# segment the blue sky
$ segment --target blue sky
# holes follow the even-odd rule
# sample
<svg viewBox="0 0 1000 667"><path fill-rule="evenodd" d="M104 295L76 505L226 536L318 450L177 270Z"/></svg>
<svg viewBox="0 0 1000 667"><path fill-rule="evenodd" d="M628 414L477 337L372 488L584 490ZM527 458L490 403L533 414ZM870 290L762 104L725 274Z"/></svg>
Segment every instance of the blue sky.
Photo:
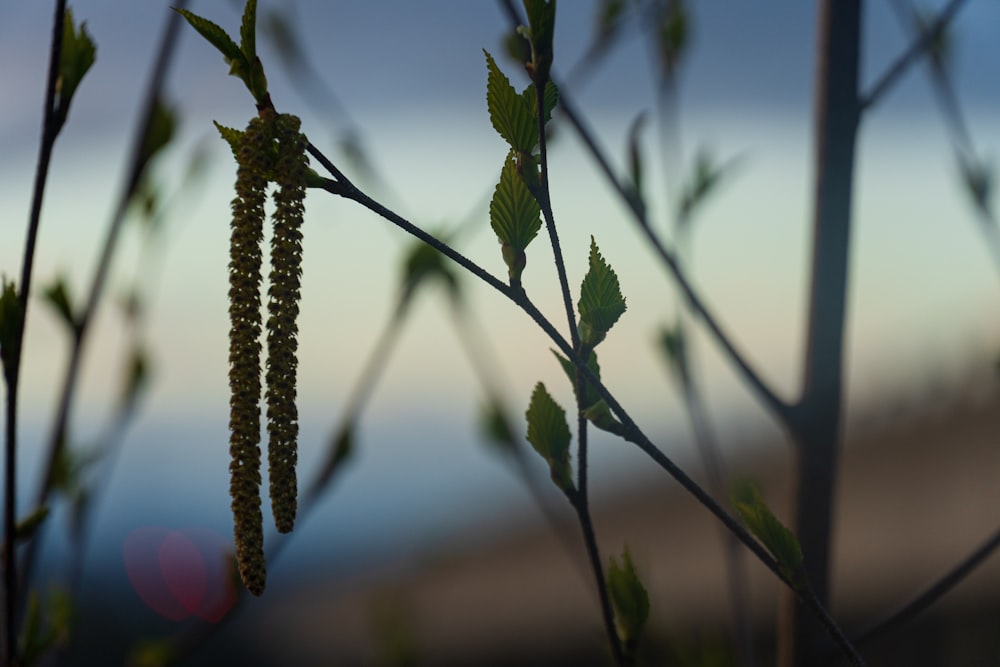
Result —
<svg viewBox="0 0 1000 667"><path fill-rule="evenodd" d="M799 380L808 256L814 9L810 3L782 2L768 8L710 0L695 6L693 51L681 79L681 118L684 164L704 145L721 159L742 155L743 165L697 219L691 277L746 353L783 394L794 396ZM915 70L865 121L859 138L848 360L852 406L953 370L998 342L1000 284L959 185L947 138L922 68ZM498 276L505 271L483 205L505 155L486 113L484 48L498 52L505 19L493 2L299 2L289 5L309 57L359 129L387 188L372 190L404 216L423 225L445 228L472 214L479 230L462 238L462 250ZM180 205L165 226L148 332L156 363L155 386L139 426L127 443L111 494L150 493L150 506L177 504L188 522L198 519L202 498L220 508L208 521L226 532L226 376L228 212L235 164L210 122L242 127L253 112L251 100L214 50L187 29L167 87L183 122L177 144L156 169L169 193L191 152L204 144L211 159L194 199ZM388 515L467 504L467 494L482 491L478 507L520 491L475 440L474 415L481 393L439 301L424 299L367 414L360 457L342 493ZM64 271L82 293L115 198L143 84L166 13L163 3L91 1L72 3L98 44L98 62L82 84L54 157L36 264L37 285ZM314 462L395 296L398 258L410 243L401 232L356 206L317 192L308 195L300 344L300 401L304 471ZM651 347L654 330L677 312L672 286L569 131L551 149L553 200L574 291L580 283L591 233L619 275L630 309L602 349L602 368L611 388L683 456L686 427L681 406ZM51 8L36 2L0 6L0 144L5 158L0 165L0 271L18 275L35 157ZM566 405L572 397L543 337L526 318L484 286L465 283L506 383L511 404L523 409L535 381L544 379ZM655 110L648 49L637 39L615 52L574 94L609 154L623 166L628 127L638 112ZM956 24L955 81L980 150L996 155L1000 7L973 1ZM36 302L30 323L23 396L26 437L25 466L29 468L51 409L67 346L51 317ZM123 334L115 310L104 308L84 370L77 421L84 440L109 408L120 369ZM696 341L714 414L723 424L768 423L708 340ZM339 162L335 139L345 126L290 86L268 44L260 47L277 107L302 116L305 132ZM907 42L884 2L874 2L866 18L864 81L873 81ZM590 35L592 3L562 3L556 33L557 72L582 54ZM525 287L557 325L564 320L545 239L541 235L529 251ZM120 294L136 274L141 235L130 227L110 284L110 297ZM230 3L195 2L191 8L235 32L240 12ZM598 464L632 471L642 460L614 444L596 452ZM655 121L645 132L650 184L662 183ZM653 211L665 222L665 198L652 194ZM395 489L387 499L372 488Z"/></svg>

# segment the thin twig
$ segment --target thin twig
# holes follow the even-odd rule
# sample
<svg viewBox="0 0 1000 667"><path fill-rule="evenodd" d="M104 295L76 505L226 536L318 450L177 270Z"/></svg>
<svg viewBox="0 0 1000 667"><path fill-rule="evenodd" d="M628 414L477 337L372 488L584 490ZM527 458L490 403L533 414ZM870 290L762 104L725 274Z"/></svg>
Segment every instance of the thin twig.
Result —
<svg viewBox="0 0 1000 667"><path fill-rule="evenodd" d="M795 408L775 394L732 343L730 338L688 280L673 252L668 249L650 225L644 208L628 190L614 173L607 158L581 116L576 110L570 95L561 89L559 108L574 128L607 179L625 203L629 206L640 229L676 282L693 312L699 316L724 353L736 367L744 379L773 413L785 423L795 429L800 421Z"/></svg>
<svg viewBox="0 0 1000 667"><path fill-rule="evenodd" d="M898 58L875 83L869 93L861 97L859 108L863 111L877 103L900 79L905 73L919 58L923 56L930 44L942 34L960 10L966 0L953 0L942 10L931 24Z"/></svg>
<svg viewBox="0 0 1000 667"><path fill-rule="evenodd" d="M44 505L53 489L55 469L67 445L66 433L76 391L78 374L88 333L104 290L111 262L116 250L130 201L147 165L148 156L144 155L144 140L148 133L173 53L182 18L178 12L170 11L143 102L139 125L131 144L131 152L123 188L109 226L83 311L78 317L71 351L61 389L55 421L48 445L43 472L35 502L37 508ZM30 578L36 555L38 539L28 543L23 561L21 579L25 584ZM175 6L182 8L187 4L187 0L178 0ZM23 604L24 597L23 590L19 596Z"/></svg>
<svg viewBox="0 0 1000 667"><path fill-rule="evenodd" d="M975 153L971 133L960 106L956 92L945 69L933 60L928 59L928 69L947 127L950 132L963 178L968 181L979 167ZM976 212L979 218L979 227L992 257L995 268L1000 270L1000 224L986 197L978 193L973 193ZM898 21L905 27L909 26L908 16L916 16L912 7L907 8L901 1L897 0L892 5L896 13Z"/></svg>
<svg viewBox="0 0 1000 667"><path fill-rule="evenodd" d="M42 134L24 251L21 278L18 294L19 319L14 336L12 357L4 370L7 387L5 448L3 568L4 572L4 664L13 665L17 660L18 650L17 633L19 584L16 553L17 491L17 431L19 380L32 279L35 248L53 147L60 128L55 111L55 97L60 67L66 8L66 0L57 0L54 14L48 76L43 111Z"/></svg>
<svg viewBox="0 0 1000 667"><path fill-rule="evenodd" d="M566 492L570 502L577 514L589 561L591 565L596 586L598 590L603 622L615 664L620 667L625 664L622 646L617 633L613 610L590 512L586 492L579 489ZM585 441L587 432L586 419L581 416L578 433L581 442ZM585 444L580 446L585 458L586 448Z"/></svg>
<svg viewBox="0 0 1000 667"><path fill-rule="evenodd" d="M326 180L322 188L333 194L353 200L441 252L505 296L524 311L554 343L567 358L571 360L623 424L620 435L637 446L680 483L682 487L715 516L781 581L793 591L811 609L854 665L864 665L863 660L826 610L809 591L798 590L782 571L775 559L755 540L739 522L730 515L705 491L653 443L647 437L597 376L586 366L586 360L576 353L568 343L522 291L510 287L452 248L366 195L355 186L315 147L310 146L310 153L333 175L341 174L337 181Z"/></svg>
<svg viewBox="0 0 1000 667"><path fill-rule="evenodd" d="M856 636L852 641L856 645L867 643L879 636L888 632L916 617L962 581L994 552L1000 544L1000 528L995 533L944 576L886 618Z"/></svg>

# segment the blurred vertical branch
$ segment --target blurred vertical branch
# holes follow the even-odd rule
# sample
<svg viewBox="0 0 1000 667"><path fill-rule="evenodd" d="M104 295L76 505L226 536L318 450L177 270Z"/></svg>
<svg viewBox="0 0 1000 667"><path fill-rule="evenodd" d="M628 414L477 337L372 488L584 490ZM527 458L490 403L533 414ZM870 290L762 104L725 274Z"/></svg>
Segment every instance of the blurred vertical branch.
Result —
<svg viewBox="0 0 1000 667"><path fill-rule="evenodd" d="M56 105L56 96L59 79L66 18L66 0L57 0L55 4L48 72L42 118L42 132L26 238L21 277L17 301L18 307L17 319L12 342L4 341L3 366L7 394L6 417L4 495L4 533L3 556L4 584L4 625L3 652L5 665L14 665L18 655L17 616L19 589L16 547L17 451L17 426L19 379L36 241L53 147L61 126Z"/></svg>
<svg viewBox="0 0 1000 667"><path fill-rule="evenodd" d="M131 143L130 155L120 196L111 219L83 309L76 318L71 349L59 395L57 410L44 459L43 471L35 501L36 508L45 506L57 480L54 475L67 447L67 428L77 386L77 378L88 334L101 299L129 206L150 161L169 139L170 130L162 124L166 122L161 92L171 62L180 28L180 15L170 11L142 102L136 134ZM37 555L39 541L37 537L27 544L22 561L20 578L21 582L18 607L22 609L25 599L24 589L30 580ZM177 6L186 6L186 0L178 0Z"/></svg>

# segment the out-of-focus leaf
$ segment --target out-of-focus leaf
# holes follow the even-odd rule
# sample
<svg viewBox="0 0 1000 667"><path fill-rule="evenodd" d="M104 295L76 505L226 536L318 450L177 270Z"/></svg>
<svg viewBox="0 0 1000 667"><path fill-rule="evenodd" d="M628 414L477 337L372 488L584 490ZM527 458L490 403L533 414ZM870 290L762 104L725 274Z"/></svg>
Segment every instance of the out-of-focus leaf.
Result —
<svg viewBox="0 0 1000 667"><path fill-rule="evenodd" d="M43 289L42 295L45 303L49 305L58 318L67 326L67 330L71 332L76 330L77 321L72 302L69 285L65 277L60 275L47 287Z"/></svg>
<svg viewBox="0 0 1000 667"><path fill-rule="evenodd" d="M592 47L596 50L606 50L618 35L621 21L627 7L625 0L602 0L596 5L595 28L595 33Z"/></svg>
<svg viewBox="0 0 1000 667"><path fill-rule="evenodd" d="M350 421L344 423L329 441L325 462L313 486L314 491L318 493L324 489L338 470L353 456L355 447L354 440L354 423Z"/></svg>
<svg viewBox="0 0 1000 667"><path fill-rule="evenodd" d="M608 332L626 310L626 304L621 292L617 275L601 255L593 237L591 243L588 272L584 278L581 287L581 294L578 304L580 319L579 330L583 344L592 348L603 341Z"/></svg>
<svg viewBox="0 0 1000 667"><path fill-rule="evenodd" d="M626 545L623 551L620 565L612 556L607 574L608 591L615 614L615 622L617 633L628 652L634 652L635 646L642 633L650 611L650 604L648 594L635 569L629 550Z"/></svg>
<svg viewBox="0 0 1000 667"><path fill-rule="evenodd" d="M660 351L674 373L681 381L688 376L688 369L687 348L682 327L678 326L672 328L666 327L661 328L658 341Z"/></svg>
<svg viewBox="0 0 1000 667"><path fill-rule="evenodd" d="M752 483L744 482L737 485L733 497L734 507L749 530L775 558L783 573L798 590L803 590L808 586L802 568L803 557L800 544L794 534L778 520L765 503L756 487Z"/></svg>
<svg viewBox="0 0 1000 667"><path fill-rule="evenodd" d="M640 134L645 125L646 113L641 111L633 121L630 127L628 138L628 153L631 183L631 193L635 198L638 205L644 208L642 188L643 188L643 169L640 139Z"/></svg>
<svg viewBox="0 0 1000 667"><path fill-rule="evenodd" d="M504 38L502 45L507 56L514 61L522 65L529 63L531 58L531 46L529 41L522 31L516 30L510 30Z"/></svg>
<svg viewBox="0 0 1000 667"><path fill-rule="evenodd" d="M147 130L141 144L139 168L141 173L152 158L158 154L170 141L174 135L177 125L177 112L165 104L159 96L154 103Z"/></svg>
<svg viewBox="0 0 1000 667"><path fill-rule="evenodd" d="M933 67L940 72L946 72L951 64L953 49L953 41L948 26L944 26L927 44L926 53ZM926 10L915 10L913 16L914 27L918 36L926 33L934 26L935 16Z"/></svg>
<svg viewBox="0 0 1000 667"><path fill-rule="evenodd" d="M14 362L19 353L19 335L23 320L23 312L14 283L3 277L0 293L0 356L5 376L9 380L14 366Z"/></svg>
<svg viewBox="0 0 1000 667"><path fill-rule="evenodd" d="M149 385L151 365L148 351L140 344L136 344L131 351L126 366L120 405L123 411L131 410L141 397Z"/></svg>
<svg viewBox="0 0 1000 667"><path fill-rule="evenodd" d="M532 52L532 63L528 70L535 82L540 84L549 81L549 74L553 60L553 42L556 4L555 0L523 0L529 24L530 41Z"/></svg>
<svg viewBox="0 0 1000 667"><path fill-rule="evenodd" d="M677 212L678 225L683 228L691 224L695 212L717 188L724 178L729 176L732 172L741 162L741 156L732 158L723 164L718 165L710 153L704 149L699 149L696 155L693 171L688 181L684 186Z"/></svg>
<svg viewBox="0 0 1000 667"><path fill-rule="evenodd" d="M689 23L689 14L682 0L671 0L664 5L657 34L660 60L664 77L673 77L688 44L690 30Z"/></svg>
<svg viewBox="0 0 1000 667"><path fill-rule="evenodd" d="M498 400L493 399L481 407L479 420L480 430L487 442L492 444L502 451L509 452L517 449L517 444L512 423L503 407Z"/></svg>
<svg viewBox="0 0 1000 667"><path fill-rule="evenodd" d="M404 255L402 277L402 299L408 302L422 285L437 282L443 285L452 301L457 303L460 298L459 285L458 279L451 265L439 251L421 241L415 241L408 252Z"/></svg>
<svg viewBox="0 0 1000 667"><path fill-rule="evenodd" d="M54 588L48 591L44 605L40 601L37 593L34 589L29 592L25 617L19 642L21 659L20 665L27 667L37 664L46 653L57 646L64 646L68 643L74 616L74 609L71 595L64 588Z"/></svg>
<svg viewBox="0 0 1000 667"><path fill-rule="evenodd" d="M535 386L526 415L527 421L527 438L534 448L549 464L551 477L558 487L566 493L574 488L569 457L569 447L571 436L564 411L548 393L543 383L539 382Z"/></svg>
<svg viewBox="0 0 1000 667"><path fill-rule="evenodd" d="M15 533L17 541L22 542L26 542L32 539L40 526L44 523L50 513L48 505L42 505L36 509L27 516L17 522Z"/></svg>
<svg viewBox="0 0 1000 667"><path fill-rule="evenodd" d="M988 216L992 216L992 195L995 178L994 169L992 163L975 161L959 156L959 165L963 182L976 208Z"/></svg>
<svg viewBox="0 0 1000 667"><path fill-rule="evenodd" d="M61 127L65 122L71 102L80 83L96 60L96 47L83 22L77 28L71 9L67 8L64 19L62 49L60 56L60 64L56 87L55 112L57 127Z"/></svg>
<svg viewBox="0 0 1000 667"><path fill-rule="evenodd" d="M579 404L583 406L582 413L590 422L600 429L614 433L621 433L621 424L612 414L607 404L599 395L596 388L585 381L582 399L577 384L577 368L571 361L553 350L553 352L571 383ZM587 366L600 380L600 368L598 363L596 351L591 348Z"/></svg>
<svg viewBox="0 0 1000 667"><path fill-rule="evenodd" d="M131 667L168 667L174 664L177 658L176 649L173 642L169 639L148 639L140 641L130 650L127 665Z"/></svg>

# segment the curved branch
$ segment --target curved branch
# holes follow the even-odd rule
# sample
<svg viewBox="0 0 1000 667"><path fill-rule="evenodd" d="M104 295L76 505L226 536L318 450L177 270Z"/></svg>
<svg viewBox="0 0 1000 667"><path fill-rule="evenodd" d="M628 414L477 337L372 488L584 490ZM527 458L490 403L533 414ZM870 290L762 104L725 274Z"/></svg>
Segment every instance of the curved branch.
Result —
<svg viewBox="0 0 1000 667"><path fill-rule="evenodd" d="M938 15L930 25L899 57L876 82L869 93L861 97L860 108L862 112L872 106L896 84L907 70L914 65L926 51L934 40L938 38L949 25L962 7L966 0L952 0Z"/></svg>
<svg viewBox="0 0 1000 667"><path fill-rule="evenodd" d="M636 445L677 481L736 536L747 548L815 614L830 635L854 665L865 665L864 661L831 616L810 590L796 588L782 571L778 563L758 541L709 494L703 489L646 436L626 411L586 363L521 290L505 284L448 245L408 221L371 198L355 186L317 149L310 145L309 151L337 180L323 180L323 189L333 194L355 201L419 239L427 243L504 295L525 312L549 337L595 389L622 423L620 436Z"/></svg>
<svg viewBox="0 0 1000 667"><path fill-rule="evenodd" d="M970 573L990 556L1000 545L1000 528L992 536L943 577L887 617L856 636L853 640L854 645L862 645L912 619L929 607L967 577Z"/></svg>
<svg viewBox="0 0 1000 667"><path fill-rule="evenodd" d="M613 170L608 159L597 144L596 140L578 112L568 94L561 90L559 108L569 121L609 182L631 210L635 221L644 235L674 279L693 312L697 314L730 361L736 366L743 378L760 397L770 410L793 430L798 430L799 418L794 406L779 397L768 385L737 349L714 315L687 279L674 252L668 249L650 225L644 206L622 183Z"/></svg>

